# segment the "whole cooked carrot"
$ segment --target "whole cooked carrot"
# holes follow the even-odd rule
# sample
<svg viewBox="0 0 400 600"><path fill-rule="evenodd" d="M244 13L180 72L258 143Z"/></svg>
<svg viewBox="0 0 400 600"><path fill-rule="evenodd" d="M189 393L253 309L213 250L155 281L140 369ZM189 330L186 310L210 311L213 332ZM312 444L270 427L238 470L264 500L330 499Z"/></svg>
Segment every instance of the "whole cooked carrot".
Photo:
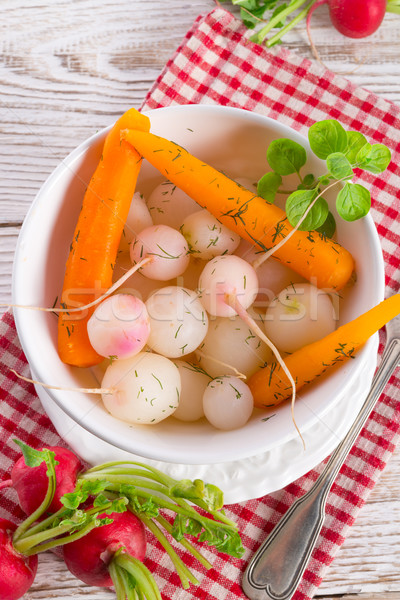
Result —
<svg viewBox="0 0 400 600"><path fill-rule="evenodd" d="M120 131L127 127L148 131L150 127L149 119L134 109L129 109L117 122L107 135L100 160L85 193L82 207L71 245L66 267L61 303L62 308L72 308L87 305L112 285L112 275L118 248L136 184L141 162L140 156L134 148L120 139ZM87 367L100 363L104 358L96 353L90 344L87 332L87 322L95 307L81 311L60 314L58 324L58 349L61 360L65 363L81 367Z"/></svg>
<svg viewBox="0 0 400 600"><path fill-rule="evenodd" d="M284 361L295 381L297 391L320 376L326 369L354 356L355 351L366 342L369 338L389 321L400 313L400 293L390 297L368 311L320 340L308 345L288 356ZM252 392L255 406L261 408L275 406L290 397L292 392L292 387L285 373L277 363L271 363L257 372L249 379L248 384Z"/></svg>
<svg viewBox="0 0 400 600"><path fill-rule="evenodd" d="M217 170L201 161L173 142L146 132L127 130L121 132L121 138L130 143L146 159L172 182L210 212L220 221L243 238L259 246L262 250L267 251L293 230L287 219L284 211L247 190ZM275 252L276 257L318 287L339 290L349 281L354 269L354 261L352 255L339 244L316 232L297 231Z"/></svg>

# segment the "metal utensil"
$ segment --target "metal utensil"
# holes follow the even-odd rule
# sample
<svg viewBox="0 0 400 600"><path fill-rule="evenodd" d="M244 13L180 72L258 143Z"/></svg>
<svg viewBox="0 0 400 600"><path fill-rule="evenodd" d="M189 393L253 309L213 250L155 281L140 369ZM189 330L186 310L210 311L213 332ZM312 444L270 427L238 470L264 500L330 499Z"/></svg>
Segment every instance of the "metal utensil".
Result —
<svg viewBox="0 0 400 600"><path fill-rule="evenodd" d="M244 592L250 600L289 600L295 591L307 565L319 534L325 517L325 506L328 493L345 459L373 409L392 373L400 361L400 314L386 325L387 340L381 363L373 381L371 389L355 421L345 437L332 454L319 478L307 493L294 503L254 555L247 567L243 577L242 586Z"/></svg>

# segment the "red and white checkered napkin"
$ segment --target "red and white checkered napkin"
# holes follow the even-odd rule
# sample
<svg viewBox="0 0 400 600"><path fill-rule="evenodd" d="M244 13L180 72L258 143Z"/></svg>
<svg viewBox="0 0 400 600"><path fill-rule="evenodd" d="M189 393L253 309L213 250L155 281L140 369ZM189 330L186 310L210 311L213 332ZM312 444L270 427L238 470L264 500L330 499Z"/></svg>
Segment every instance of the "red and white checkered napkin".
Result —
<svg viewBox="0 0 400 600"><path fill-rule="evenodd" d="M384 175L362 174L363 178L372 190L373 204L372 212L382 243L386 272L387 295L399 289L400 227L399 223L400 155L400 108L364 90L356 88L348 81L327 71L319 65L291 54L282 47L271 52L250 42L241 24L230 13L218 8L196 22L157 80L142 107L148 109L174 104L203 103L237 106L272 117L304 133L314 121L329 118L339 119L346 128L361 130L370 140L386 144L392 151L393 161ZM326 520L310 563L295 595L295 600L311 598L320 582L326 569L344 540L349 528L394 450L400 432L400 408L399 379L393 376L340 473L328 499ZM192 598L226 600L244 598L240 585L241 575L249 558L294 500L308 490L323 468L319 466L284 489L261 498L230 506L229 510L238 522L246 550L243 560L231 559L205 549L215 567L209 572L197 572L202 584L187 591L181 590L177 576L172 572L169 559L156 542L150 539L148 565L155 574L165 599L188 600ZM18 453L11 439L17 437L34 446L56 443L59 439L42 409L31 385L22 382L9 372L10 367L27 376L29 371L18 341L11 314L6 314L0 325L0 439L2 443L0 455L0 478L4 479ZM19 518L19 513L11 490L0 494L0 516ZM184 559L196 570L192 557L185 554Z"/></svg>

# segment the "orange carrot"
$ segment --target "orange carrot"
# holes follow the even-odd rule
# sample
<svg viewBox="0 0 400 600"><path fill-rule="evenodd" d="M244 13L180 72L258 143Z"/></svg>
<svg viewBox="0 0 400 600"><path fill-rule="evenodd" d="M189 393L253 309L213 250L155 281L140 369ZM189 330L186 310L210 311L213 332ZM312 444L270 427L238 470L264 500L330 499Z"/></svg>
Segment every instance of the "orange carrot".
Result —
<svg viewBox="0 0 400 600"><path fill-rule="evenodd" d="M141 163L141 157L131 145L120 141L120 130L128 127L148 131L150 127L149 119L134 109L130 109L118 120L106 137L101 158L84 195L82 208L74 234L66 267L61 306L66 309L87 305L112 285L112 275L118 248L134 191ZM81 311L83 312L60 313L58 325L58 349L61 360L65 363L81 367L87 367L100 363L104 358L96 353L90 344L87 332L87 322L95 307Z"/></svg>
<svg viewBox="0 0 400 600"><path fill-rule="evenodd" d="M201 161L173 142L146 132L127 130L121 132L121 138L130 143L146 159L172 182L194 199L198 204L207 209L220 221L243 238L255 244L264 251L267 251L293 230L287 219L284 211L247 190L217 170ZM295 231L283 246L276 251L275 256L318 287L339 290L349 281L354 269L354 260L350 253L338 244L316 232Z"/></svg>
<svg viewBox="0 0 400 600"><path fill-rule="evenodd" d="M355 351L366 342L369 338L389 321L400 313L400 293L390 297L352 321L344 325L320 340L308 345L288 356L284 361L289 371L295 380L297 391L320 376L326 369L354 356ZM292 387L285 373L277 363L271 363L257 372L249 379L248 384L252 392L255 406L261 408L275 406L290 397L292 392Z"/></svg>

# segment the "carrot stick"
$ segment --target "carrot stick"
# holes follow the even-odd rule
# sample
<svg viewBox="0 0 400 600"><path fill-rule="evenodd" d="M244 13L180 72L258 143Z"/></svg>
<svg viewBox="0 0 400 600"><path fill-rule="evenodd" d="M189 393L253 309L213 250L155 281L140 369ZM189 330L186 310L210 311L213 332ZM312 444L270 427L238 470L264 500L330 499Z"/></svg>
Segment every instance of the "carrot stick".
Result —
<svg viewBox="0 0 400 600"><path fill-rule="evenodd" d="M113 269L120 240L129 209L141 163L141 157L131 145L120 141L120 130L129 127L148 131L150 127L149 119L134 109L130 109L118 120L106 137L101 158L85 193L82 208L74 234L67 263L63 287L61 307L72 308L86 305L98 297L111 286ZM100 363L104 358L96 353L90 344L87 332L87 322L95 307L79 312L61 313L58 322L58 349L61 360L68 364L81 367L87 367Z"/></svg>
<svg viewBox="0 0 400 600"><path fill-rule="evenodd" d="M203 207L207 209L226 226L263 250L267 251L293 230L287 219L284 211L247 190L217 170L201 161L173 142L146 132L127 130L121 132L121 138L130 143L146 159L172 182L185 192ZM350 253L337 243L315 232L296 231L283 246L276 251L276 257L318 287L339 290L349 281L354 269L354 261Z"/></svg>
<svg viewBox="0 0 400 600"><path fill-rule="evenodd" d="M297 391L320 376L326 369L354 356L355 351L366 342L369 338L389 321L400 313L400 293L390 297L352 321L342 326L322 339L304 347L285 358L284 362L295 380ZM261 408L275 406L290 397L292 392L292 387L285 373L277 363L271 363L257 372L249 379L248 384L252 392L255 406Z"/></svg>

